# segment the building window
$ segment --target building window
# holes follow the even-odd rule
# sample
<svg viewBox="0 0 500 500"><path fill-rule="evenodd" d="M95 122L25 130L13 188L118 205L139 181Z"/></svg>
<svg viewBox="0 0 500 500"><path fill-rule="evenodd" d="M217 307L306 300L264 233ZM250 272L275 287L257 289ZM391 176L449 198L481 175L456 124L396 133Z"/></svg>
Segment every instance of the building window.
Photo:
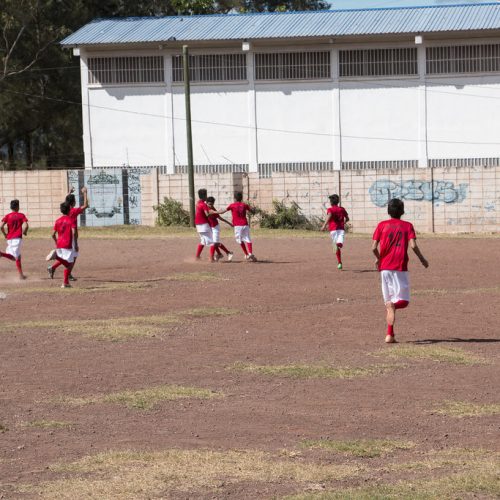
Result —
<svg viewBox="0 0 500 500"><path fill-rule="evenodd" d="M330 78L331 73L330 68L330 51L323 51L319 52L294 52L272 53L255 53L255 70L256 80L309 80L326 79Z"/></svg>
<svg viewBox="0 0 500 500"><path fill-rule="evenodd" d="M340 77L404 76L418 75L417 48L395 48L393 49L372 49L350 50L339 50L339 73Z"/></svg>
<svg viewBox="0 0 500 500"><path fill-rule="evenodd" d="M247 67L245 54L213 54L209 55L189 55L190 77L190 81L195 82L220 82L243 81L247 79ZM173 65L173 82L184 82L183 65L183 56L174 56L172 61Z"/></svg>
<svg viewBox="0 0 500 500"><path fill-rule="evenodd" d="M103 85L114 84L126 84L159 83L164 82L164 61L162 56L135 56L133 57L92 57L88 59L88 80L89 84L99 84Z"/></svg>
<svg viewBox="0 0 500 500"><path fill-rule="evenodd" d="M500 44L483 44L481 45L470 45L431 47L426 48L426 70L427 74L450 74L475 73L496 72L500 71Z"/></svg>

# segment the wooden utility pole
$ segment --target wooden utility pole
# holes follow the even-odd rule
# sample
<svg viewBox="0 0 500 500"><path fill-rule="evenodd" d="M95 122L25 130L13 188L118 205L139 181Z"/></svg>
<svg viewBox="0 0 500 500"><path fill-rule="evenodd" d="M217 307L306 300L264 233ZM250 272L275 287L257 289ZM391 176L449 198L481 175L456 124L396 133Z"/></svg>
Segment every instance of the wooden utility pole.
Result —
<svg viewBox="0 0 500 500"><path fill-rule="evenodd" d="M188 45L183 45L183 61L184 77L185 99L186 130L187 138L188 171L189 195L190 219L190 223L193 228L195 225L194 221L195 215L195 200L194 177L193 155L192 142L191 112L190 89L189 60Z"/></svg>

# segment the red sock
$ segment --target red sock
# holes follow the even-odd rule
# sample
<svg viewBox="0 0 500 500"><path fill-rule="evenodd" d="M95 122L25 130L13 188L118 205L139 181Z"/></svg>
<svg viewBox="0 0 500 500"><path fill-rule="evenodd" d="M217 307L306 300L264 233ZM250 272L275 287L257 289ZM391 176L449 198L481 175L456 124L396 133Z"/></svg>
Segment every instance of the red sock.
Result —
<svg viewBox="0 0 500 500"><path fill-rule="evenodd" d="M394 326L392 325L388 325L387 330L387 335L392 336L394 336Z"/></svg>
<svg viewBox="0 0 500 500"><path fill-rule="evenodd" d="M15 260L15 258L11 255L7 253L1 252L0 253L0 257L2 257L6 258L10 260Z"/></svg>
<svg viewBox="0 0 500 500"><path fill-rule="evenodd" d="M245 255L248 255L248 251L247 250L244 242L241 242L240 245Z"/></svg>
<svg viewBox="0 0 500 500"><path fill-rule="evenodd" d="M253 254L253 243L249 242L251 243L247 243L248 248L248 252L251 254Z"/></svg>
<svg viewBox="0 0 500 500"><path fill-rule="evenodd" d="M220 248L227 254L231 253L230 252L223 244L220 244Z"/></svg>
<svg viewBox="0 0 500 500"><path fill-rule="evenodd" d="M15 261L17 269L20 275L24 274L22 272L21 257L20 257Z"/></svg>
<svg viewBox="0 0 500 500"><path fill-rule="evenodd" d="M406 308L409 304L409 302L405 300L400 300L395 303L394 304L395 309L402 309Z"/></svg>
<svg viewBox="0 0 500 500"><path fill-rule="evenodd" d="M199 243L197 249L196 254L196 258L200 258L202 252L204 247L204 245L200 244Z"/></svg>
<svg viewBox="0 0 500 500"><path fill-rule="evenodd" d="M210 245L210 259L213 260L214 258L216 248L213 244L211 247Z"/></svg>
<svg viewBox="0 0 500 500"><path fill-rule="evenodd" d="M341 251L339 247L337 247L336 253L336 257L339 264L341 263Z"/></svg>
<svg viewBox="0 0 500 500"><path fill-rule="evenodd" d="M65 268L64 271L64 284L67 285L69 284L69 280L70 272L71 274L70 268Z"/></svg>

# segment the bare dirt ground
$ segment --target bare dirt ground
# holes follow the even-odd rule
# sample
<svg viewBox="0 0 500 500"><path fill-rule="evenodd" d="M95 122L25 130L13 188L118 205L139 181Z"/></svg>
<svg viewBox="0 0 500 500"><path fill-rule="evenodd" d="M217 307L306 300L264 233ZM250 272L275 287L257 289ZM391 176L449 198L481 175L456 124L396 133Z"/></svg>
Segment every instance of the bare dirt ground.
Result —
<svg viewBox="0 0 500 500"><path fill-rule="evenodd" d="M270 498L292 496L298 498L495 498L500 496L499 472L500 442L499 355L500 347L500 238L422 238L420 245L431 266L426 271L414 257L411 261L412 304L397 316L395 345L384 345L385 323L378 273L374 271L369 238L346 238L343 272L337 271L327 234L320 238L256 238L255 251L260 263L242 263L241 251L227 238L236 255L234 263L195 262L191 257L198 241L193 237L142 239L82 239L73 290L60 290L60 279L48 280L43 259L50 246L45 239L26 240L23 258L28 281L18 283L12 262L0 260L2 326L0 332L0 498Z"/></svg>

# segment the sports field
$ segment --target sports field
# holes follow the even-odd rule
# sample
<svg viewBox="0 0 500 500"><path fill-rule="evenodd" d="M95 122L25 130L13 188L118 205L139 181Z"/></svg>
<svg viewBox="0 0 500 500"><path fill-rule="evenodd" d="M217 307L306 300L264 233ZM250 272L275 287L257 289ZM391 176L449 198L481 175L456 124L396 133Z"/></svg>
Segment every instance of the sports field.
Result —
<svg viewBox="0 0 500 500"><path fill-rule="evenodd" d="M61 290L61 270L53 281L46 276L44 257L50 248L49 232L35 231L24 244L23 263L28 280L18 283L14 264L0 260L1 319L0 376L0 498L108 499L191 498L395 499L496 498L500 495L500 362L500 237L421 237L418 244L431 265L426 271L411 255L412 304L397 315L396 344L385 345L385 313L369 237L346 236L343 271L338 271L327 233L255 232L254 251L260 263L245 263L230 236L224 239L235 252L234 263L193 262L198 237L187 230L173 233L156 229L119 228L115 230L80 230L80 255L74 273L78 278L73 289Z"/></svg>

